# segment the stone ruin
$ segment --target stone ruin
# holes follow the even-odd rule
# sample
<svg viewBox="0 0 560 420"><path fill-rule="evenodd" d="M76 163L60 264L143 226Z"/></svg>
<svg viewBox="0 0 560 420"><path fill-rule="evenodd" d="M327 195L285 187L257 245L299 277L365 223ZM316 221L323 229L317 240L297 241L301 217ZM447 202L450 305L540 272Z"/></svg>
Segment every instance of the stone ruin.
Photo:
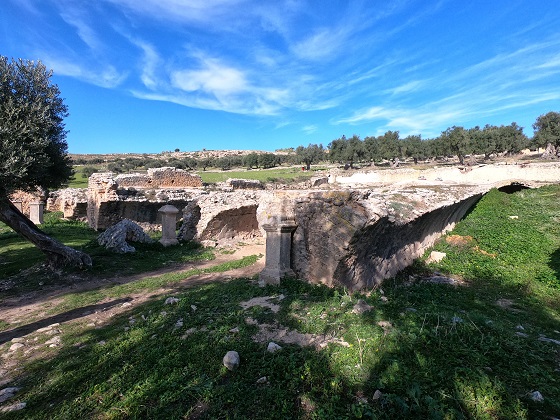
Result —
<svg viewBox="0 0 560 420"><path fill-rule="evenodd" d="M250 183L231 182L218 191L203 190L200 178L171 168L153 169L146 175L92 174L87 192L87 215L90 226L95 229L106 229L126 217L141 225L159 223L157 210L168 204L181 210L176 217L183 219L177 236L179 240L211 241L218 242L263 237L272 232L283 251L281 255L271 259L272 269L267 259L267 277L275 273L295 273L298 277L311 282L345 286L350 290L371 289L410 264L447 231L451 229L489 189L515 183L532 186L560 182L560 163L525 165L486 165L463 171L456 167L418 171L405 168L344 176L335 173L304 189L293 188L289 190L265 189L256 183L253 189L248 189ZM287 233L291 249L285 250Z"/></svg>
<svg viewBox="0 0 560 420"><path fill-rule="evenodd" d="M170 204L182 210L203 185L200 177L179 169L166 167L149 169L147 174L129 174L116 176L112 173L94 173L89 179L87 195L87 216L88 224L95 230L105 229L123 219L129 219L141 224L161 224L158 211L162 204Z"/></svg>

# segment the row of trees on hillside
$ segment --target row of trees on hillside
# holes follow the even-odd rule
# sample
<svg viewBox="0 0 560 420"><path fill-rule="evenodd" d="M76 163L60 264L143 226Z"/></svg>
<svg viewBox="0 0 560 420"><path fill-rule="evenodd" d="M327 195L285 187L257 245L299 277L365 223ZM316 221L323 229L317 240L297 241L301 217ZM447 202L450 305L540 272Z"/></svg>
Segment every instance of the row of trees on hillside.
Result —
<svg viewBox="0 0 560 420"><path fill-rule="evenodd" d="M332 141L329 145L329 160L333 162L346 163L352 165L357 162L370 162L393 161L410 158L416 163L420 160L432 158L451 156L456 156L463 165L465 156L473 154L483 155L487 158L494 154L507 153L515 154L529 146L529 140L523 132L522 128L515 123L505 126L495 126L487 125L483 128L477 127L469 129L454 126L445 130L439 137L423 141L419 135L411 135L401 139L398 131L388 131L383 135L375 137L366 137L363 141L356 134L350 138L342 137Z"/></svg>

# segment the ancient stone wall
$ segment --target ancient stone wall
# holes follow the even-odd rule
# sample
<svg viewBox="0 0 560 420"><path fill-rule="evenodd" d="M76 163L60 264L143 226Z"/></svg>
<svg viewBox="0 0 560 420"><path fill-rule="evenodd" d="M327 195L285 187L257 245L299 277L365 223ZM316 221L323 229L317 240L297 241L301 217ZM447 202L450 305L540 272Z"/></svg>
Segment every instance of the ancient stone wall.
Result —
<svg viewBox="0 0 560 420"><path fill-rule="evenodd" d="M198 186L202 185L199 177L190 175L184 171L178 171L173 168L159 168L148 171L148 175L120 175L115 177L113 173L94 173L89 179L87 195L88 199L87 210L87 219L90 226L96 230L105 229L126 218L141 224L160 225L158 209L167 203L182 210L192 199L192 197L198 195L201 191L185 188L189 185ZM172 184L174 188L162 188L167 184ZM175 181L170 178L176 174Z"/></svg>
<svg viewBox="0 0 560 420"><path fill-rule="evenodd" d="M121 188L128 188L132 187L145 189L176 188L199 188L203 186L202 179L198 176L183 170L170 167L165 167L161 168L149 168L146 175L140 174L121 174L115 177L116 184Z"/></svg>
<svg viewBox="0 0 560 420"><path fill-rule="evenodd" d="M214 192L197 196L183 210L183 224L179 233L179 238L183 240L226 240L234 238L241 239L262 236L257 218L257 210L260 201L267 193L263 191L246 191L242 190L233 192Z"/></svg>
<svg viewBox="0 0 560 420"><path fill-rule="evenodd" d="M68 188L65 189L54 191L50 193L46 203L46 210L51 211L62 211L65 218L74 219L85 219L87 216L87 189L83 188Z"/></svg>
<svg viewBox="0 0 560 420"><path fill-rule="evenodd" d="M369 289L381 283L383 279L393 276L417 258L446 231L452 228L489 188L475 186L450 189L440 188L431 190L419 188L387 191L373 189L317 191L308 193L292 191L262 197L257 213L259 224L274 224L286 219L291 219L298 225L293 236L292 257L292 267L298 276L311 282L332 285L343 285L351 290Z"/></svg>

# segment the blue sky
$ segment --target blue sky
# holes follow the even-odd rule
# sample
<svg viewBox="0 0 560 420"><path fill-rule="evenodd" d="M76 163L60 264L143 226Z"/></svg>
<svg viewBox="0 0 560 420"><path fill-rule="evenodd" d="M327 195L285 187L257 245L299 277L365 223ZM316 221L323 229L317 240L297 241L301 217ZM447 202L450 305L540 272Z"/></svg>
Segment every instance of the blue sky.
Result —
<svg viewBox="0 0 560 420"><path fill-rule="evenodd" d="M390 130L432 138L453 125L468 127L519 123L531 137L532 125L540 114L560 110L560 9L556 0L440 0L340 0L3 0L0 9L0 55L17 58L38 59L54 70L53 82L58 84L71 114L66 121L70 153L160 152L166 150L238 149L267 150L319 143L325 145L342 135L377 136Z"/></svg>

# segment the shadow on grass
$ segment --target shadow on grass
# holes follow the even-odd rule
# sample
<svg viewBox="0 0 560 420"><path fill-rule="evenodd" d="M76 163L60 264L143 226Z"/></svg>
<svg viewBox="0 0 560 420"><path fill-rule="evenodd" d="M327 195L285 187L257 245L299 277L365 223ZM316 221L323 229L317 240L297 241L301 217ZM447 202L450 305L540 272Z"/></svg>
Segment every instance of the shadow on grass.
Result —
<svg viewBox="0 0 560 420"><path fill-rule="evenodd" d="M177 305L164 305L164 296L112 319L110 325L62 338L65 345L60 352L47 360L32 362L16 385L24 387L19 398L27 402L26 413L27 418L84 418L99 417L126 418L387 418L543 418L560 413L560 392L554 370L558 368L558 354L555 345L537 340L540 334L549 335L554 322L547 310L530 296L503 285L486 286L491 279L481 280L462 287L428 284L404 285L400 282L386 284L383 302L379 293L364 299L375 308L359 316L351 311L358 298L341 291L290 280L277 287L258 288L252 281L239 279L224 283L213 283L181 291ZM284 349L274 354L266 352L267 343L255 343L252 339L258 328L246 322L247 317L273 319L285 325L303 317L298 329L305 332L341 334L351 347L332 344L323 350L280 343ZM286 297L279 302L283 309L275 315L255 307L244 311L238 303L257 296L277 296L281 294ZM222 357L230 350L238 351L242 360L239 368L231 372L222 366ZM545 396L544 403L531 402L527 394L538 390ZM379 399L373 398L377 389L383 394ZM43 377L47 380L37 384L36 377ZM496 302L513 302L504 306Z"/></svg>
<svg viewBox="0 0 560 420"><path fill-rule="evenodd" d="M80 249L92 257L94 266L88 270L81 270L68 268L58 271L37 264L29 268L9 277L1 282L0 302L11 307L22 306L41 302L47 298L59 295L85 293L98 289L107 288L117 285L124 285L138 280L143 277L175 272L180 273L189 269L195 270L201 265L214 258L213 251L202 248L197 244L189 242L181 245L165 248L160 243L146 244L135 244L136 252L131 254L119 254L109 251L93 242L90 242ZM2 257L10 261L19 261L19 265L29 264L30 258L25 259L27 251L36 253L39 262L41 253L33 248L27 250L2 252ZM25 299L20 298L24 293Z"/></svg>
<svg viewBox="0 0 560 420"><path fill-rule="evenodd" d="M103 311L120 304L131 301L131 298L122 298L107 302L93 305L89 305L78 308L52 316L41 319L32 323L21 326L13 329L0 332L0 344L5 343L15 338L27 335L41 328L46 327L55 323L61 323L74 320L91 314L98 311Z"/></svg>

